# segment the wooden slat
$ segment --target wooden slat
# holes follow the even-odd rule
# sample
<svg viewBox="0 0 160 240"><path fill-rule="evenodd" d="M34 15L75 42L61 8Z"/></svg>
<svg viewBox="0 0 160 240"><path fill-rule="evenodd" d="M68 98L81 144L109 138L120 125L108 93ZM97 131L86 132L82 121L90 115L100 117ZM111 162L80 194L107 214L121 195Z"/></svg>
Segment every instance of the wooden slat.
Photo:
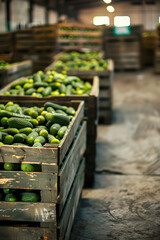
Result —
<svg viewBox="0 0 160 240"><path fill-rule="evenodd" d="M84 114L84 102L81 102L79 108L78 108L75 116L74 117L75 120L74 121L72 125L69 125L69 126L59 146L58 145L59 153L59 164L61 164L67 151L71 144L75 135L80 124L83 118Z"/></svg>
<svg viewBox="0 0 160 240"><path fill-rule="evenodd" d="M2 188L21 189L25 189L44 190L51 190L56 192L57 191L57 187L56 185L57 181L57 177L56 174L39 172L26 172L20 171L16 172L12 171L2 171L1 169L0 174L0 187Z"/></svg>
<svg viewBox="0 0 160 240"><path fill-rule="evenodd" d="M83 123L82 127L73 145L67 158L68 158L66 162L67 164L68 165L64 164L59 174L60 183L59 188L60 192L59 199L59 205L60 203L59 210L59 214L61 214L61 212L65 203L70 189L76 174L80 161L82 158L84 154L86 147L86 123Z"/></svg>
<svg viewBox="0 0 160 240"><path fill-rule="evenodd" d="M58 226L58 228L60 232L60 239L64 239L68 240L68 239L73 222L76 212L78 204L82 189L84 181L84 166L85 168L84 159L81 164L80 168L74 182L74 184L70 193L66 206L59 223ZM65 234L67 234L66 237L65 239ZM68 224L69 222L69 226ZM68 228L68 232L67 230Z"/></svg>
<svg viewBox="0 0 160 240"><path fill-rule="evenodd" d="M56 223L56 205L52 203L39 203L41 202L36 203L16 202L0 202L0 220L21 221L43 222L53 222L55 225Z"/></svg>
<svg viewBox="0 0 160 240"><path fill-rule="evenodd" d="M23 227L25 226L19 227L10 227L0 226L0 228L1 240L35 240L39 239L46 240L53 240L57 239L57 233L56 228L49 228L31 227Z"/></svg>

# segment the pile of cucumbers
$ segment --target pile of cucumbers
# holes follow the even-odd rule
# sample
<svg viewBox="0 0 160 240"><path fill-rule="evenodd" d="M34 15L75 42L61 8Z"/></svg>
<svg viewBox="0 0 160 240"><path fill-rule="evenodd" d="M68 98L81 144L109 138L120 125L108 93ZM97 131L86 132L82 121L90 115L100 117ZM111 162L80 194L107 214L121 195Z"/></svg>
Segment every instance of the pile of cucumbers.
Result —
<svg viewBox="0 0 160 240"><path fill-rule="evenodd" d="M27 190L21 190L5 188L4 189L0 189L0 201L15 202L15 201L30 202L36 202L40 201L40 196L39 192Z"/></svg>
<svg viewBox="0 0 160 240"><path fill-rule="evenodd" d="M71 107L64 106L51 102L47 102L41 107L34 106L29 108L27 107L22 107L18 104L9 101L6 105L0 103L0 145L6 144L8 145L38 147L43 147L46 143L55 144L59 144L65 134L72 119L76 113L75 109Z"/></svg>
<svg viewBox="0 0 160 240"><path fill-rule="evenodd" d="M59 57L59 60L64 61L74 61L78 59L83 60L88 60L98 58L100 56L100 52L84 52L70 51L72 52L67 52L63 54Z"/></svg>
<svg viewBox="0 0 160 240"><path fill-rule="evenodd" d="M108 60L100 59L99 60L97 59L83 60L79 58L75 58L74 60L68 61L64 61L66 62L59 60L57 61L53 68L53 70L58 70L65 71L72 70L87 71L92 70L96 71L100 71L107 70L108 66Z"/></svg>
<svg viewBox="0 0 160 240"><path fill-rule="evenodd" d="M4 61L0 61L0 70L1 70L10 65L12 64L9 63Z"/></svg>
<svg viewBox="0 0 160 240"><path fill-rule="evenodd" d="M3 95L25 95L37 97L46 97L50 96L67 95L77 95L90 94L91 88L92 90L92 86L89 82L85 82L78 77L74 76L67 76L66 72L59 73L54 71L42 72L44 71L38 71L38 72L34 74L31 77L22 79L13 83L7 91L1 91L0 94Z"/></svg>

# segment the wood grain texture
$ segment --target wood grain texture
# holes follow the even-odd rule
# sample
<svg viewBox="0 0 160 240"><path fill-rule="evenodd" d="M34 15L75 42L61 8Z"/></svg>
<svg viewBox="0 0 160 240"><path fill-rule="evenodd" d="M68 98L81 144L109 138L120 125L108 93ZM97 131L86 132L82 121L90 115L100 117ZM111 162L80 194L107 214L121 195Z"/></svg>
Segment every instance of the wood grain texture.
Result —
<svg viewBox="0 0 160 240"><path fill-rule="evenodd" d="M71 187L74 179L81 160L83 156L86 149L86 123L83 123L83 125L75 141L71 150L70 151L65 164L63 166L60 172L59 173L60 182L59 183L59 213L60 215Z"/></svg>
<svg viewBox="0 0 160 240"><path fill-rule="evenodd" d="M58 224L59 234L60 234L59 239L62 240L64 239L68 240L69 238L69 237L73 222L77 208L83 185L84 181L84 172L85 162L83 158L83 161L82 161L78 172L76 177L71 191L66 205L65 210L64 210L61 218ZM65 235L67 231L67 228L69 232L67 234L65 239L65 236Z"/></svg>
<svg viewBox="0 0 160 240"><path fill-rule="evenodd" d="M56 229L33 227L10 227L0 226L0 228L1 240L23 240L21 239L30 240L35 240L39 239L44 240L53 240L57 239L57 233Z"/></svg>
<svg viewBox="0 0 160 240"><path fill-rule="evenodd" d="M0 202L0 219L3 220L17 221L21 221L44 222L52 222L56 223L56 204L52 203L41 203L39 202L35 203L15 202Z"/></svg>

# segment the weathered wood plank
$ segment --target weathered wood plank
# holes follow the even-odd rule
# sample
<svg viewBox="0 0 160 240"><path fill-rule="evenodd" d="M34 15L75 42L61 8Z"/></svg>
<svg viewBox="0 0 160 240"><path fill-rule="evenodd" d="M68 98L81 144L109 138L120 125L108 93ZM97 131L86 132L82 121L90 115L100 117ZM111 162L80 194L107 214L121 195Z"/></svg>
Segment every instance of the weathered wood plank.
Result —
<svg viewBox="0 0 160 240"><path fill-rule="evenodd" d="M53 222L55 225L56 223L56 204L52 203L41 203L39 202L35 203L15 202L0 202L0 220L20 221L24 221L41 222Z"/></svg>
<svg viewBox="0 0 160 240"><path fill-rule="evenodd" d="M59 180L60 178L59 187L59 206L59 214L61 214L63 208L74 179L75 177L75 175L79 166L80 161L82 158L84 154L86 147L86 123L83 123L83 125L73 145L67 158L66 164L64 164L59 174Z"/></svg>
<svg viewBox="0 0 160 240"><path fill-rule="evenodd" d="M85 161L83 160L80 167L77 175L75 179L74 184L70 193L65 209L60 220L58 225L59 233L60 234L59 239L64 239L68 240L68 236L69 237L73 222L77 208L83 185L84 181L84 173ZM67 234L66 237L65 239L65 234ZM67 231L68 228L68 233ZM69 223L69 227L68 225Z"/></svg>
<svg viewBox="0 0 160 240"><path fill-rule="evenodd" d="M28 172L18 171L20 172L14 171L0 171L0 187L2 188L21 189L25 189L44 190L54 190L56 193L57 189L57 178L56 174L39 172Z"/></svg>

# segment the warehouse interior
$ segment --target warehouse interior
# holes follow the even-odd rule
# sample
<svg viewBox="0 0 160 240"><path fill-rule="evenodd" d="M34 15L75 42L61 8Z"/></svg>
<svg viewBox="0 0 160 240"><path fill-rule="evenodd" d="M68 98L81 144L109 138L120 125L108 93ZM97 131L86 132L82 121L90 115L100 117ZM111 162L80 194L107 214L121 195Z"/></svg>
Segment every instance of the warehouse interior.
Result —
<svg viewBox="0 0 160 240"><path fill-rule="evenodd" d="M0 0L0 180L0 240L160 240L160 152L159 148L160 132L160 0L20 0Z"/></svg>

